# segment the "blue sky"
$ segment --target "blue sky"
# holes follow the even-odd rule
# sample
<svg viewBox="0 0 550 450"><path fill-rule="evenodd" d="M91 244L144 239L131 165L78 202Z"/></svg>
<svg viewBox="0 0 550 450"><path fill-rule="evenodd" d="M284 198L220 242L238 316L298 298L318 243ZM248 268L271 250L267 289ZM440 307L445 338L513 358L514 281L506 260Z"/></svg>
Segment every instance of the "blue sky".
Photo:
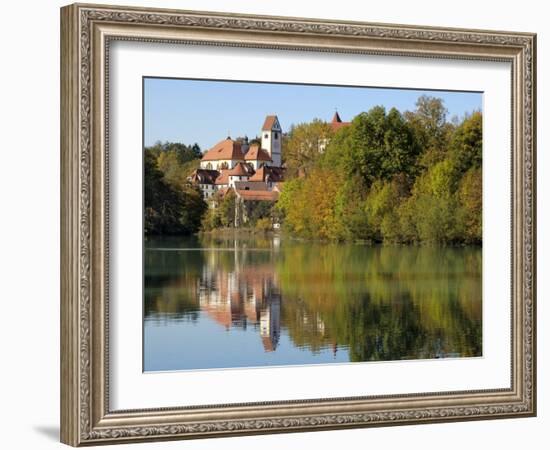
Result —
<svg viewBox="0 0 550 450"><path fill-rule="evenodd" d="M415 109L415 103L418 97L425 94L442 98L448 111L447 120L482 108L482 93L355 87L339 87L329 86L194 80L144 78L144 143L147 147L158 141L181 142L185 144L198 143L204 151L228 136L234 137L247 135L250 139L258 135L266 115L276 114L284 131L288 131L291 125L310 121L315 118L330 121L336 108L343 121L349 121L356 115L377 105L382 105L388 110L394 106L402 112Z"/></svg>

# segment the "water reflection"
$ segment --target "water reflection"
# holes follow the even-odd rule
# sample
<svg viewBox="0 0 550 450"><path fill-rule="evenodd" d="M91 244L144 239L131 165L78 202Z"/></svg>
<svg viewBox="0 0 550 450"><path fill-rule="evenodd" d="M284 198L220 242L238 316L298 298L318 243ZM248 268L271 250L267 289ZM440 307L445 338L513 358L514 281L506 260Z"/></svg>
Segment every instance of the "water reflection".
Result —
<svg viewBox="0 0 550 450"><path fill-rule="evenodd" d="M145 308L144 370L167 370L339 362L475 356L481 356L481 248L372 247L357 245L303 243L233 236L224 239L208 237L200 239L156 239L146 242L145 263Z"/></svg>
<svg viewBox="0 0 550 450"><path fill-rule="evenodd" d="M265 351L274 351L278 344L281 326L281 297L274 280L273 268L267 265L256 267L246 266L234 271L229 272L219 268L214 261L212 265L206 264L203 269L199 291L199 304L200 310L207 314L210 318L228 330L232 327L239 327L245 329L250 325L258 329ZM238 257L238 251L234 255Z"/></svg>

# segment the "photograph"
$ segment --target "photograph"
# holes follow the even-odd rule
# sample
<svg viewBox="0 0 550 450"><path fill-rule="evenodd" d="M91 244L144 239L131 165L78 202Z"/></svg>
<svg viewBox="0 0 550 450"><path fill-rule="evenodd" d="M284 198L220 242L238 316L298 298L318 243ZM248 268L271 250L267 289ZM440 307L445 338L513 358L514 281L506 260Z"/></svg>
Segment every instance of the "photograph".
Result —
<svg viewBox="0 0 550 450"><path fill-rule="evenodd" d="M325 364L351 364L393 361L483 357L482 240L483 92L221 80L143 77L143 372Z"/></svg>

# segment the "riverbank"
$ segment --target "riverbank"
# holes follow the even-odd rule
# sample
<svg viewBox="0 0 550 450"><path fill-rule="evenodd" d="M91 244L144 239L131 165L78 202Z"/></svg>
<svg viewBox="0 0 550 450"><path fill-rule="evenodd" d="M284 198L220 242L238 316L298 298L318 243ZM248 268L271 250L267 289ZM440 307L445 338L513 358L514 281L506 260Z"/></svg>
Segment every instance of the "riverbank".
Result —
<svg viewBox="0 0 550 450"><path fill-rule="evenodd" d="M218 228L211 230L199 231L196 236L205 236L222 238L226 239L231 238L270 237L277 237L289 241L301 243L324 244L346 244L361 245L373 247L377 246L398 247L427 247L456 248L473 247L482 248L482 243L466 243L462 242L450 243L445 243L430 241L391 242L360 239L345 241L340 241L317 238L305 238L292 235L282 230L264 230L251 227L233 228L235 227L226 227L224 228Z"/></svg>
<svg viewBox="0 0 550 450"><path fill-rule="evenodd" d="M261 236L281 236L281 231L277 230L266 230L249 227L238 228L230 227L223 228L217 228L210 230L201 230L195 235L199 236L204 235L204 236L223 237L231 237L233 236L238 237Z"/></svg>

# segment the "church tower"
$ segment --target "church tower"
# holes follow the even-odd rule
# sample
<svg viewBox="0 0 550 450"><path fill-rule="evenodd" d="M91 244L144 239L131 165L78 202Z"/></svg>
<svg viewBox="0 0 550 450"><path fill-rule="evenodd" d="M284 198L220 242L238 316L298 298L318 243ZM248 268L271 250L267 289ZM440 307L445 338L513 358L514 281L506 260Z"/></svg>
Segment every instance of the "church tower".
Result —
<svg viewBox="0 0 550 450"><path fill-rule="evenodd" d="M261 144L261 148L267 151L271 158L273 166L281 167L282 161L282 130L278 119L276 115L268 115L266 118L262 128Z"/></svg>

